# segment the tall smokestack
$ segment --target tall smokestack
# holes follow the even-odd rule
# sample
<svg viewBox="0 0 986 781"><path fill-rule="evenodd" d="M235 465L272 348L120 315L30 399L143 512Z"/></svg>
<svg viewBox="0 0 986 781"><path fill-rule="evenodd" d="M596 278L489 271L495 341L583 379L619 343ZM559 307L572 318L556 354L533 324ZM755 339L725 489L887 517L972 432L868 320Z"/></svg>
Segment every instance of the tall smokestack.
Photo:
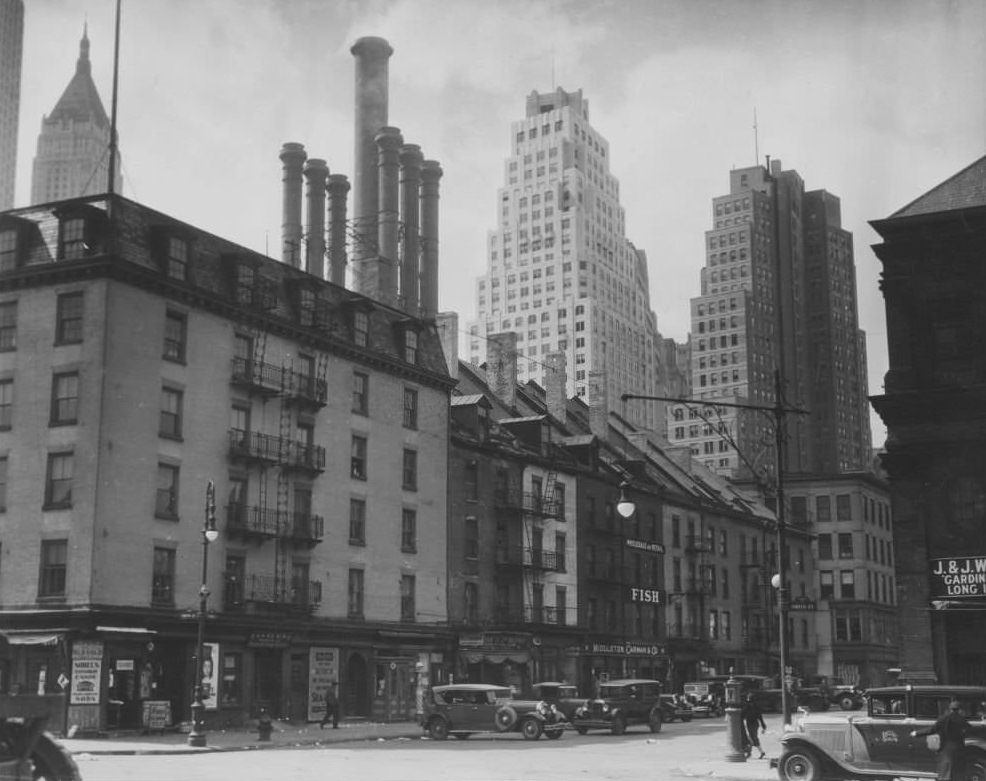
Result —
<svg viewBox="0 0 986 781"><path fill-rule="evenodd" d="M325 160L313 158L307 161L303 170L307 185L306 192L308 215L308 233L306 260L306 271L320 279L324 279L325 233L325 207L326 181L329 174L329 170Z"/></svg>
<svg viewBox="0 0 986 781"><path fill-rule="evenodd" d="M377 268L377 291L373 297L389 306L397 305L397 275L399 204L399 151L404 141L399 129L392 127L383 127L375 138L378 149L378 179L379 209L377 245L378 249Z"/></svg>
<svg viewBox="0 0 986 781"><path fill-rule="evenodd" d="M353 181L353 228L364 240L355 242L353 256L354 288L357 292L371 296L376 296L376 279L369 280L369 290L363 280L365 267L375 262L377 252L373 249L377 239L378 184L376 134L388 124L388 60L394 51L387 41L378 37L364 37L357 40L350 49L356 60L355 77L355 147Z"/></svg>
<svg viewBox="0 0 986 781"><path fill-rule="evenodd" d="M425 160L422 165L421 208L421 262L420 285L421 317L426 320L434 320L438 310L438 253L439 181L443 172L438 162L433 160Z"/></svg>
<svg viewBox="0 0 986 781"><path fill-rule="evenodd" d="M279 157L282 162L283 201L282 206L282 262L295 267L301 267L302 211L302 167L307 156L302 143L288 142L283 144Z"/></svg>
<svg viewBox="0 0 986 781"><path fill-rule="evenodd" d="M328 179L329 209L329 239L330 281L341 287L345 287L345 276L347 260L346 243L347 196L351 186L346 176L341 174L331 174Z"/></svg>
<svg viewBox="0 0 986 781"><path fill-rule="evenodd" d="M419 233L420 229L420 200L421 170L423 158L419 145L406 144L401 148L400 157L401 218L403 225L403 250L400 271L400 295L403 302L403 309L412 316L418 316L420 301L419 295L420 253Z"/></svg>

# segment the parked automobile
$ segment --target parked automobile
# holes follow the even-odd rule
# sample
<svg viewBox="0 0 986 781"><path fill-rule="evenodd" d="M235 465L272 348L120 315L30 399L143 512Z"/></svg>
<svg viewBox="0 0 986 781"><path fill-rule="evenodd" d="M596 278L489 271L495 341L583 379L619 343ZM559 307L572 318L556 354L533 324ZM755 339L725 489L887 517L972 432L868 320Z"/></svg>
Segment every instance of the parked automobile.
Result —
<svg viewBox="0 0 986 781"><path fill-rule="evenodd" d="M693 708L682 695L676 694L660 694L660 700L664 721L669 723L675 721L690 722L694 716Z"/></svg>
<svg viewBox="0 0 986 781"><path fill-rule="evenodd" d="M617 679L600 684L598 697L587 701L575 711L571 722L579 734L584 734L591 729L607 729L617 735L623 734L630 725L647 724L651 732L660 732L664 720L660 697L662 683L656 680L646 679Z"/></svg>
<svg viewBox="0 0 986 781"><path fill-rule="evenodd" d="M834 705L838 705L844 711L857 710L863 707L865 700L864 691L855 686L848 685L844 686L838 685L830 689L830 702Z"/></svg>
<svg viewBox="0 0 986 781"><path fill-rule="evenodd" d="M683 689L683 696L690 706L692 710L693 717L715 717L723 715L723 704L725 700L725 688L724 681L710 679L706 680L685 683Z"/></svg>
<svg viewBox="0 0 986 781"><path fill-rule="evenodd" d="M429 737L438 740L446 740L450 734L459 739L465 739L474 734L520 732L526 740L537 740L542 734L551 739L559 739L566 726L565 719L555 707L541 700L528 700L514 699L510 688L496 685L467 683L431 687L425 698L422 724Z"/></svg>
<svg viewBox="0 0 986 781"><path fill-rule="evenodd" d="M965 772L962 778L980 780L986 777L986 686L969 686L914 685L877 688L867 690L867 712L861 715L803 713L794 719L791 729L781 737L781 754L776 763L781 781L818 781L822 779L858 779L886 781L901 777L936 778L937 752L927 737L912 737L912 732L928 728L948 709L949 702L954 698L962 703L965 716L975 726L974 733L966 737L963 761Z"/></svg>
<svg viewBox="0 0 986 781"><path fill-rule="evenodd" d="M586 702L586 698L579 696L576 686L567 683L549 681L532 684L533 699L542 700L553 706L570 722L573 717L576 709Z"/></svg>

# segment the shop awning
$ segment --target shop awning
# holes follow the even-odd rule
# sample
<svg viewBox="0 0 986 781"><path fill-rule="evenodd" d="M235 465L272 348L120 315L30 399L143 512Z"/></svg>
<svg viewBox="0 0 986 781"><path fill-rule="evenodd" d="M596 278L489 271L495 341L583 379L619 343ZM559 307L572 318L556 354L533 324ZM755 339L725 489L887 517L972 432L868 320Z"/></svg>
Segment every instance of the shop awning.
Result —
<svg viewBox="0 0 986 781"><path fill-rule="evenodd" d="M6 639L10 645L33 646L52 646L57 645L62 633L42 632L21 632L8 630L1 633Z"/></svg>
<svg viewBox="0 0 986 781"><path fill-rule="evenodd" d="M110 626L97 626L96 630L101 633L120 633L133 635L148 636L157 634L156 630L149 629L142 627Z"/></svg>
<svg viewBox="0 0 986 781"><path fill-rule="evenodd" d="M468 652L461 655L467 663L475 664L485 662L495 664L501 664L505 662L511 662L517 664L524 664L530 662L530 654L526 652Z"/></svg>

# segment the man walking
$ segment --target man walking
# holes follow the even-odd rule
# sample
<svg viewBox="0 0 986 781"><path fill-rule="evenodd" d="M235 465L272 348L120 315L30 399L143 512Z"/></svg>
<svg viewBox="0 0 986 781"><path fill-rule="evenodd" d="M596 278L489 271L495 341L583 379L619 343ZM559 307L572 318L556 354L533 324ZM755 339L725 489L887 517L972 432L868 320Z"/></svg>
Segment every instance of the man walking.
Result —
<svg viewBox="0 0 986 781"><path fill-rule="evenodd" d="M766 726L761 709L756 702L752 693L748 693L741 711L741 717L744 725L745 733L744 747L746 756L750 756L754 747L759 751L759 758L763 759L766 755L761 746L758 735L759 730L766 730Z"/></svg>
<svg viewBox="0 0 986 781"><path fill-rule="evenodd" d="M338 729L339 705L335 690L336 684L334 680L330 685L326 693L325 704L326 709L320 724L320 729L324 727L331 719L333 729Z"/></svg>
<svg viewBox="0 0 986 781"><path fill-rule="evenodd" d="M960 765L966 735L973 728L962 713L961 702L953 699L949 705L949 710L931 726L925 729L911 731L911 737L938 735L940 739L937 764L937 781L957 781L962 777Z"/></svg>

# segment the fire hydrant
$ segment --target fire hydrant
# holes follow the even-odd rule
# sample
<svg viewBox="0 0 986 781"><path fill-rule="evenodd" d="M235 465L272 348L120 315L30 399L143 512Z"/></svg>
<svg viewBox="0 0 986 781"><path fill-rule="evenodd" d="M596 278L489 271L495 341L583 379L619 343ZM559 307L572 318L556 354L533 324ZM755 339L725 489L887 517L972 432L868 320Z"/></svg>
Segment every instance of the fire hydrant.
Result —
<svg viewBox="0 0 986 781"><path fill-rule="evenodd" d="M260 741L270 741L273 726L272 724L272 720L266 709L267 708L261 708L257 723L258 737Z"/></svg>

